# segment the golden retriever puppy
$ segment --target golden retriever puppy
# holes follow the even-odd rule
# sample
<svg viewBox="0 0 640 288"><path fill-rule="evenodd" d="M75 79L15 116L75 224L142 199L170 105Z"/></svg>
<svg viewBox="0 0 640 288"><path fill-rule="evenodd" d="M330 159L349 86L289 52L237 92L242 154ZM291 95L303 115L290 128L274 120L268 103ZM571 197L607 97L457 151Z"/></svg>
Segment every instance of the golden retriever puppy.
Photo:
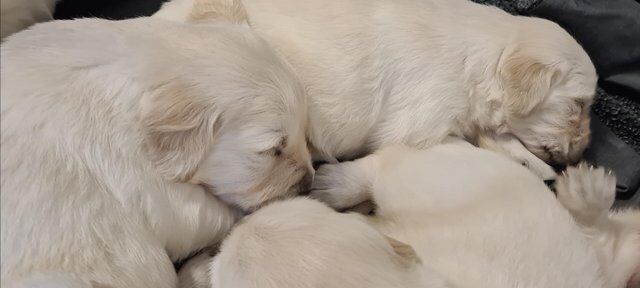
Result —
<svg viewBox="0 0 640 288"><path fill-rule="evenodd" d="M313 171L305 139L306 106L302 87L289 67L262 39L244 26L225 21L182 24L155 18L140 18L123 21L88 19L45 23L11 37L1 48L1 126L1 235L1 285L63 287L175 287L177 276L171 263L222 239L243 210L253 210L270 200L292 196L309 187Z"/></svg>
<svg viewBox="0 0 640 288"><path fill-rule="evenodd" d="M397 142L422 149L438 143L450 134L508 155L531 167L543 179L554 177L553 170L541 161L564 163L577 161L588 143L590 136L588 112L594 96L597 76L589 57L578 43L560 26L543 19L513 16L496 8L473 3L467 0L346 0L340 1L302 0L173 0L158 13L157 17L184 20L199 14L191 3L206 2L219 7L234 6L243 3L252 27L288 59L308 90L310 120L307 135L313 148L314 158L327 160L355 158ZM220 17L221 13L213 13L211 17ZM328 171L321 169L317 173L321 175Z"/></svg>
<svg viewBox="0 0 640 288"><path fill-rule="evenodd" d="M585 165L570 169L558 179L558 198L531 172L503 155L477 148L461 141L441 145L425 150L402 147L388 147L367 158L352 163L353 178L368 188L351 193L367 193L377 205L375 216L364 216L337 213L309 200L292 200L278 203L260 210L239 224L225 241L215 260L203 261L204 255L196 261L209 269L211 273L194 273L194 266L188 266L180 275L191 275L210 285L197 287L324 287L484 287L501 288L524 287L567 287L614 288L635 287L629 280L640 267L640 219L638 210L610 211L615 188L615 177L600 169L589 168ZM394 239L385 244L384 239Z"/></svg>

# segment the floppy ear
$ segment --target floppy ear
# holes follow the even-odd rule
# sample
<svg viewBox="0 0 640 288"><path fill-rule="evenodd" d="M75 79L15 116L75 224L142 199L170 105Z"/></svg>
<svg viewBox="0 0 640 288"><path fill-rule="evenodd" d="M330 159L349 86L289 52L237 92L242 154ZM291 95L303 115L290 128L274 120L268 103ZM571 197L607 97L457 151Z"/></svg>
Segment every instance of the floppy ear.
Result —
<svg viewBox="0 0 640 288"><path fill-rule="evenodd" d="M516 48L510 53L505 53L505 59L501 60L499 73L505 95L504 102L510 114L518 116L524 116L530 113L536 106L542 102L550 90L558 73L558 70L535 59L534 56L525 49Z"/></svg>
<svg viewBox="0 0 640 288"><path fill-rule="evenodd" d="M414 249L409 245L405 243L401 242L394 238L384 235L384 236L393 249L395 253L403 259L408 264L418 264L422 263L420 258L417 255Z"/></svg>
<svg viewBox="0 0 640 288"><path fill-rule="evenodd" d="M213 20L226 20L235 24L243 24L248 26L248 17L245 9L240 0L194 0L192 10L187 19L192 21Z"/></svg>
<svg viewBox="0 0 640 288"><path fill-rule="evenodd" d="M216 124L219 117L212 100L202 96L198 97L191 89L173 84L169 84L160 88L152 94L143 99L141 117L142 131L148 154L158 170L166 179L177 181L189 181L194 174L205 155L210 144L213 140Z"/></svg>

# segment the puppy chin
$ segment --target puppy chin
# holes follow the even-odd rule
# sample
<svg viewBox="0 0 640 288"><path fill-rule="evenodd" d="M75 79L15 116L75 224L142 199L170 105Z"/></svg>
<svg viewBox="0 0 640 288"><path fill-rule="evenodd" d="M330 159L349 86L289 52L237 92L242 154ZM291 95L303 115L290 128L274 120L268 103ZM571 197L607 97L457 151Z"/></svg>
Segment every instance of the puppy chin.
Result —
<svg viewBox="0 0 640 288"><path fill-rule="evenodd" d="M562 140L562 136L544 136L539 138L558 139L561 141L554 141L551 143L538 143L538 141L531 141L531 139L521 140L527 150L543 161L550 165L557 166L562 166L574 164L580 160L583 153L586 148L586 143L582 143L579 145L570 145L569 141Z"/></svg>

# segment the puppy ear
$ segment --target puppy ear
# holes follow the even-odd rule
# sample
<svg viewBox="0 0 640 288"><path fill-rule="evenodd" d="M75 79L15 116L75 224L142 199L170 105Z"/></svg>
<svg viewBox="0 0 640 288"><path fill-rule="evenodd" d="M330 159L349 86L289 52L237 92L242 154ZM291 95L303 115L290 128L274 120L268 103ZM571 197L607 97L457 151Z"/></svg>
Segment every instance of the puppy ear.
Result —
<svg viewBox="0 0 640 288"><path fill-rule="evenodd" d="M510 114L517 116L523 116L527 115L538 105L545 99L551 88L559 71L553 67L537 60L534 53L529 53L529 49L515 48L511 53L506 52L504 57L501 61L499 73L505 95L505 104Z"/></svg>
<svg viewBox="0 0 640 288"><path fill-rule="evenodd" d="M393 249L395 253L403 259L408 264L420 264L421 261L414 249L409 245L391 237L384 235L384 236Z"/></svg>
<svg viewBox="0 0 640 288"><path fill-rule="evenodd" d="M141 117L142 131L148 154L158 170L166 179L177 181L189 181L196 171L214 137L216 123L219 117L212 100L198 95L191 89L174 84L169 84L158 89L143 99Z"/></svg>
<svg viewBox="0 0 640 288"><path fill-rule="evenodd" d="M240 0L194 0L193 6L190 14L187 19L193 21L213 20L226 20L232 23L237 24L248 25L248 17L245 9Z"/></svg>

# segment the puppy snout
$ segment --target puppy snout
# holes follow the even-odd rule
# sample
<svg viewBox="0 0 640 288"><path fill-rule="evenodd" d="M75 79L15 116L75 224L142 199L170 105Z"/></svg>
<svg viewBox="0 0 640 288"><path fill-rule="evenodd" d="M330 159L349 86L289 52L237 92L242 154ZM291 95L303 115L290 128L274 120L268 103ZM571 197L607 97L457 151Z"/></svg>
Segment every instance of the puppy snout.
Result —
<svg viewBox="0 0 640 288"><path fill-rule="evenodd" d="M581 160L582 156L588 145L590 140L590 133L586 133L588 134L578 136L571 140L566 150L561 152L551 153L553 161L557 164L572 165L577 163Z"/></svg>

